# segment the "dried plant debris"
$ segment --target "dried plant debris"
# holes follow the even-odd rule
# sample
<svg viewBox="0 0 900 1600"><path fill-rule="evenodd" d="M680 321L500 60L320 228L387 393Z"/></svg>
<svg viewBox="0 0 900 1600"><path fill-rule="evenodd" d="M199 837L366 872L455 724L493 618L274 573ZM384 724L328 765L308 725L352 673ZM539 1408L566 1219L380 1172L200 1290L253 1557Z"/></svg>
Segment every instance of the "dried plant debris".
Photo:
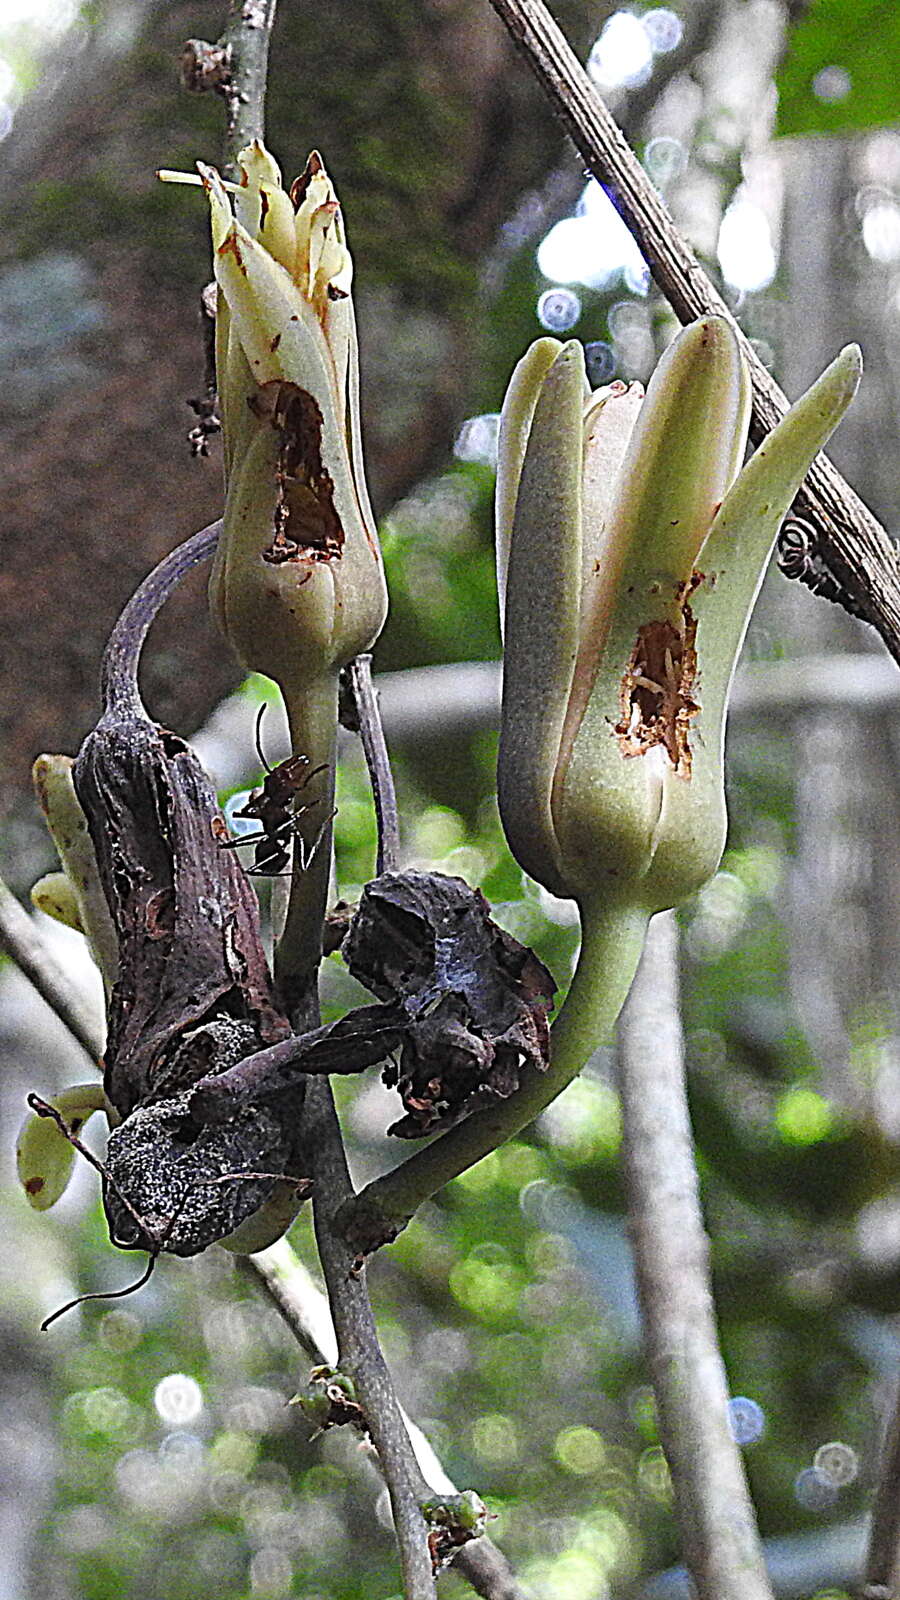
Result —
<svg viewBox="0 0 900 1600"><path fill-rule="evenodd" d="M136 1109L109 1137L105 1165L116 1186L104 1182L104 1204L113 1243L124 1249L163 1250L187 1257L234 1233L242 1223L266 1204L280 1186L287 1186L298 1198L310 1190L309 1180L295 1178L290 1168L299 1163L293 1135L299 1121L303 1096L286 1097L276 1103L245 1108L222 1126L210 1127L194 1124L188 1089L179 1094ZM263 1171L255 1168L258 1161L270 1163ZM127 1196L131 1209L124 1205L121 1196Z"/></svg>
<svg viewBox="0 0 900 1600"><path fill-rule="evenodd" d="M123 1118L140 1105L176 1092L210 1071L223 1049L223 1027L232 1064L235 1030L242 1032L244 1056L290 1033L289 1024L276 1005L260 938L257 901L235 856L220 850L214 825L221 815L208 779L184 741L144 720L102 721L86 740L75 764L75 787L88 819L102 881L119 943L119 976L111 997L105 1085L110 1101Z"/></svg>
<svg viewBox="0 0 900 1600"><path fill-rule="evenodd" d="M272 380L260 386L251 406L260 417L268 416L278 435L277 491L273 543L263 554L263 560L275 565L294 560L328 560L340 555L346 538L334 501L334 483L322 460L323 415L314 395L287 380Z"/></svg>
<svg viewBox="0 0 900 1600"><path fill-rule="evenodd" d="M315 1438L332 1427L350 1424L362 1432L367 1432L365 1417L356 1399L355 1385L349 1376L329 1366L320 1366L312 1369L306 1388L292 1397L288 1404L298 1407L315 1430L311 1437Z"/></svg>
<svg viewBox="0 0 900 1600"><path fill-rule="evenodd" d="M290 1025L276 999L262 946L256 897L233 853L218 848L224 824L208 777L183 740L150 722L137 693L135 677L140 645L154 613L187 566L187 545L166 559L130 602L110 640L104 667L104 714L83 745L74 767L75 790L85 812L118 945L118 974L110 996L104 1085L111 1106L121 1121L109 1137L104 1194L113 1242L124 1248L150 1248L190 1256L229 1234L276 1190L281 1175L303 1176L302 1152L297 1146L304 1084L300 1080L272 1107L242 1106L226 1128L204 1128L190 1106L189 1088L200 1078L230 1070L239 1061L290 1035Z"/></svg>
<svg viewBox="0 0 900 1600"><path fill-rule="evenodd" d="M450 1127L491 1099L505 1099L517 1089L524 1069L545 1070L549 1057L548 1013L556 990L550 974L533 953L497 926L484 897L457 878L422 872L385 873L366 887L343 952L352 975L386 1003L398 1029L399 1043L384 1072L385 1082L398 1088L407 1114L388 1130L401 1138L417 1137Z"/></svg>
<svg viewBox="0 0 900 1600"><path fill-rule="evenodd" d="M421 1506L428 1528L428 1544L432 1559L432 1567L435 1575L443 1570L461 1546L484 1535L489 1513L479 1495L470 1489L456 1494L435 1496L425 1501Z"/></svg>

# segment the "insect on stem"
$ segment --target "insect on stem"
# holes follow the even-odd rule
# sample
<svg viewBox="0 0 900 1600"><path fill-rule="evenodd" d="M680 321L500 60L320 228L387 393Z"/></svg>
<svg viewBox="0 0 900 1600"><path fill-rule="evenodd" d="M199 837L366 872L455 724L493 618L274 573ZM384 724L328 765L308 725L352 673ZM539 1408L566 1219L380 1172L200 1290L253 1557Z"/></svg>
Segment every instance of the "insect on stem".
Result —
<svg viewBox="0 0 900 1600"><path fill-rule="evenodd" d="M323 822L312 845L308 846L299 833L299 817L321 802L315 800L301 804L297 803L300 794L318 774L326 770L325 763L311 769L309 757L303 754L293 754L272 768L267 761L261 743L261 723L267 707L263 702L257 716L255 733L256 749L266 774L262 787L253 791L245 804L232 812L233 818L259 821L261 826L258 832L239 838L218 840L222 849L236 849L246 845L254 846L254 861L247 875L266 876L289 876L293 839L298 841L297 859L301 871L307 870L319 847L330 817Z"/></svg>

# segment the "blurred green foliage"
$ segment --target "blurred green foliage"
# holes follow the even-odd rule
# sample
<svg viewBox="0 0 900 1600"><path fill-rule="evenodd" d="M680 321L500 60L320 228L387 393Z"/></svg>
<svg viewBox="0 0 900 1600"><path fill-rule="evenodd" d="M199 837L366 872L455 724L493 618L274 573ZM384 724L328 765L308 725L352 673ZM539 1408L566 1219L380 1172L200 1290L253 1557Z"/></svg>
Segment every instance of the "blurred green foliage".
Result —
<svg viewBox="0 0 900 1600"><path fill-rule="evenodd" d="M813 0L807 11L790 31L788 50L777 78L778 102L777 132L786 135L844 132L896 124L900 111L896 65L900 48L900 12L894 4L879 0Z"/></svg>

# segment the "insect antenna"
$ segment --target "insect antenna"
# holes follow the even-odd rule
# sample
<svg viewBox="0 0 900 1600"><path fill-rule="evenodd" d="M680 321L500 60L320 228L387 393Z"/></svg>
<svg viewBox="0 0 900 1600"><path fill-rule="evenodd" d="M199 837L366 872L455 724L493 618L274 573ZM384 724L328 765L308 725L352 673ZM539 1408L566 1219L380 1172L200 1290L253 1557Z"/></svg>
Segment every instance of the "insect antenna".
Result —
<svg viewBox="0 0 900 1600"><path fill-rule="evenodd" d="M164 1249L184 1208L190 1193L189 1186L159 1239L130 1201L104 1164L74 1133L58 1110L35 1093L27 1095L27 1104L38 1116L52 1120L66 1139L99 1174L116 1195L118 1199L142 1233L153 1242L145 1269L134 1282L118 1290L89 1292L78 1296L63 1305L42 1321L40 1330L45 1332L54 1321L78 1305L88 1301L125 1297L142 1288L150 1279L160 1254Z"/></svg>
<svg viewBox="0 0 900 1600"><path fill-rule="evenodd" d="M46 1331L54 1322L68 1311L85 1302L126 1297L140 1289L149 1281L157 1262L160 1251L158 1249L149 1254L146 1267L139 1277L130 1284L118 1290L90 1292L78 1296L60 1307L40 1323L41 1331Z"/></svg>
<svg viewBox="0 0 900 1600"><path fill-rule="evenodd" d="M273 770L266 759L261 742L261 728L263 717L267 709L267 702L263 702L260 706L256 717L254 738L256 750L262 765L269 776Z"/></svg>

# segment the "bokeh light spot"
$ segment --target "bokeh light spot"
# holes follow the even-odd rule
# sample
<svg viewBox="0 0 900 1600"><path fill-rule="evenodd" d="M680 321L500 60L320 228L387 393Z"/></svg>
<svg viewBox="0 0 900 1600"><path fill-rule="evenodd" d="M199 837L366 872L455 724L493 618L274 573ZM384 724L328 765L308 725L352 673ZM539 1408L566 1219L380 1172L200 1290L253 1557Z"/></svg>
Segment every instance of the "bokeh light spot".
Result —
<svg viewBox="0 0 900 1600"><path fill-rule="evenodd" d="M606 1449L603 1439L594 1429L584 1426L572 1426L564 1429L557 1435L554 1446L555 1457L565 1469L575 1475L586 1476L601 1470L606 1457Z"/></svg>
<svg viewBox="0 0 900 1600"><path fill-rule="evenodd" d="M585 345L585 357L587 376L592 387L596 388L608 382L614 376L617 364L615 352L610 344L604 341L593 341Z"/></svg>
<svg viewBox="0 0 900 1600"><path fill-rule="evenodd" d="M581 302L579 297L573 290L563 287L554 287L544 291L539 298L536 307L538 319L543 327L552 333L566 332L576 324L581 314Z"/></svg>
<svg viewBox="0 0 900 1600"><path fill-rule="evenodd" d="M819 70L812 79L811 87L814 97L825 103L837 103L843 100L850 94L852 87L852 80L849 73L843 68L836 65L829 65Z"/></svg>
<svg viewBox="0 0 900 1600"><path fill-rule="evenodd" d="M677 139L667 136L659 136L649 141L644 152L644 165L647 172L657 186L661 187L679 177L685 170L687 163L687 153L683 144Z"/></svg>
<svg viewBox="0 0 900 1600"><path fill-rule="evenodd" d="M744 1396L735 1396L728 1401L728 1420L732 1436L737 1444L743 1447L756 1443L762 1436L765 1428L765 1416L762 1408L756 1401Z"/></svg>
<svg viewBox="0 0 900 1600"><path fill-rule="evenodd" d="M154 1404L161 1419L172 1426L179 1426L194 1421L200 1414L203 1408L203 1395L199 1384L192 1377L179 1373L171 1373L159 1382L154 1391Z"/></svg>
<svg viewBox="0 0 900 1600"><path fill-rule="evenodd" d="M635 87L647 82L652 72L653 48L649 34L641 19L628 12L620 11L613 14L606 22L588 57L587 72L600 89Z"/></svg>
<svg viewBox="0 0 900 1600"><path fill-rule="evenodd" d="M486 413L467 419L460 428L454 444L454 454L458 460L469 462L482 462L492 466L496 464L499 426L499 413Z"/></svg>
<svg viewBox="0 0 900 1600"><path fill-rule="evenodd" d="M892 200L884 200L868 207L862 219L862 234L865 247L869 255L874 261L884 264L889 264L900 259L900 206Z"/></svg>
<svg viewBox="0 0 900 1600"><path fill-rule="evenodd" d="M648 11L640 20L655 55L667 53L678 47L683 35L683 25L680 17L671 9L659 7Z"/></svg>
<svg viewBox="0 0 900 1600"><path fill-rule="evenodd" d="M838 1490L829 1483L812 1467L807 1467L798 1474L794 1482L794 1494L798 1504L805 1510L812 1512L820 1512L830 1510L836 1503L838 1496Z"/></svg>
<svg viewBox="0 0 900 1600"><path fill-rule="evenodd" d="M859 1470L859 1463L856 1451L848 1445L840 1441L833 1441L819 1446L813 1458L813 1467L820 1477L835 1489L843 1488L855 1481Z"/></svg>
<svg viewBox="0 0 900 1600"><path fill-rule="evenodd" d="M672 1498L672 1489L671 1478L667 1462L662 1448L656 1444L643 1451L638 1461L637 1472L638 1485L645 1495L663 1505L670 1505Z"/></svg>
<svg viewBox="0 0 900 1600"><path fill-rule="evenodd" d="M479 1417L472 1426L472 1441L475 1454L482 1460L499 1465L510 1464L518 1458L519 1450L517 1434L513 1420L506 1415L494 1413Z"/></svg>
<svg viewBox="0 0 900 1600"><path fill-rule="evenodd" d="M724 278L732 288L749 293L757 292L770 284L775 276L777 265L768 219L761 208L739 191L727 208L720 224L717 253Z"/></svg>
<svg viewBox="0 0 900 1600"><path fill-rule="evenodd" d="M778 1100L775 1112L775 1126L783 1143L799 1146L809 1146L828 1138L834 1130L834 1114L830 1102L813 1090L798 1087L788 1090Z"/></svg>
<svg viewBox="0 0 900 1600"><path fill-rule="evenodd" d="M550 230L537 248L537 264L544 277L556 284L580 283L590 287L605 288L620 276L638 293L644 293L648 275L646 264L627 227L603 187L592 179L582 193L575 215L563 219Z"/></svg>

